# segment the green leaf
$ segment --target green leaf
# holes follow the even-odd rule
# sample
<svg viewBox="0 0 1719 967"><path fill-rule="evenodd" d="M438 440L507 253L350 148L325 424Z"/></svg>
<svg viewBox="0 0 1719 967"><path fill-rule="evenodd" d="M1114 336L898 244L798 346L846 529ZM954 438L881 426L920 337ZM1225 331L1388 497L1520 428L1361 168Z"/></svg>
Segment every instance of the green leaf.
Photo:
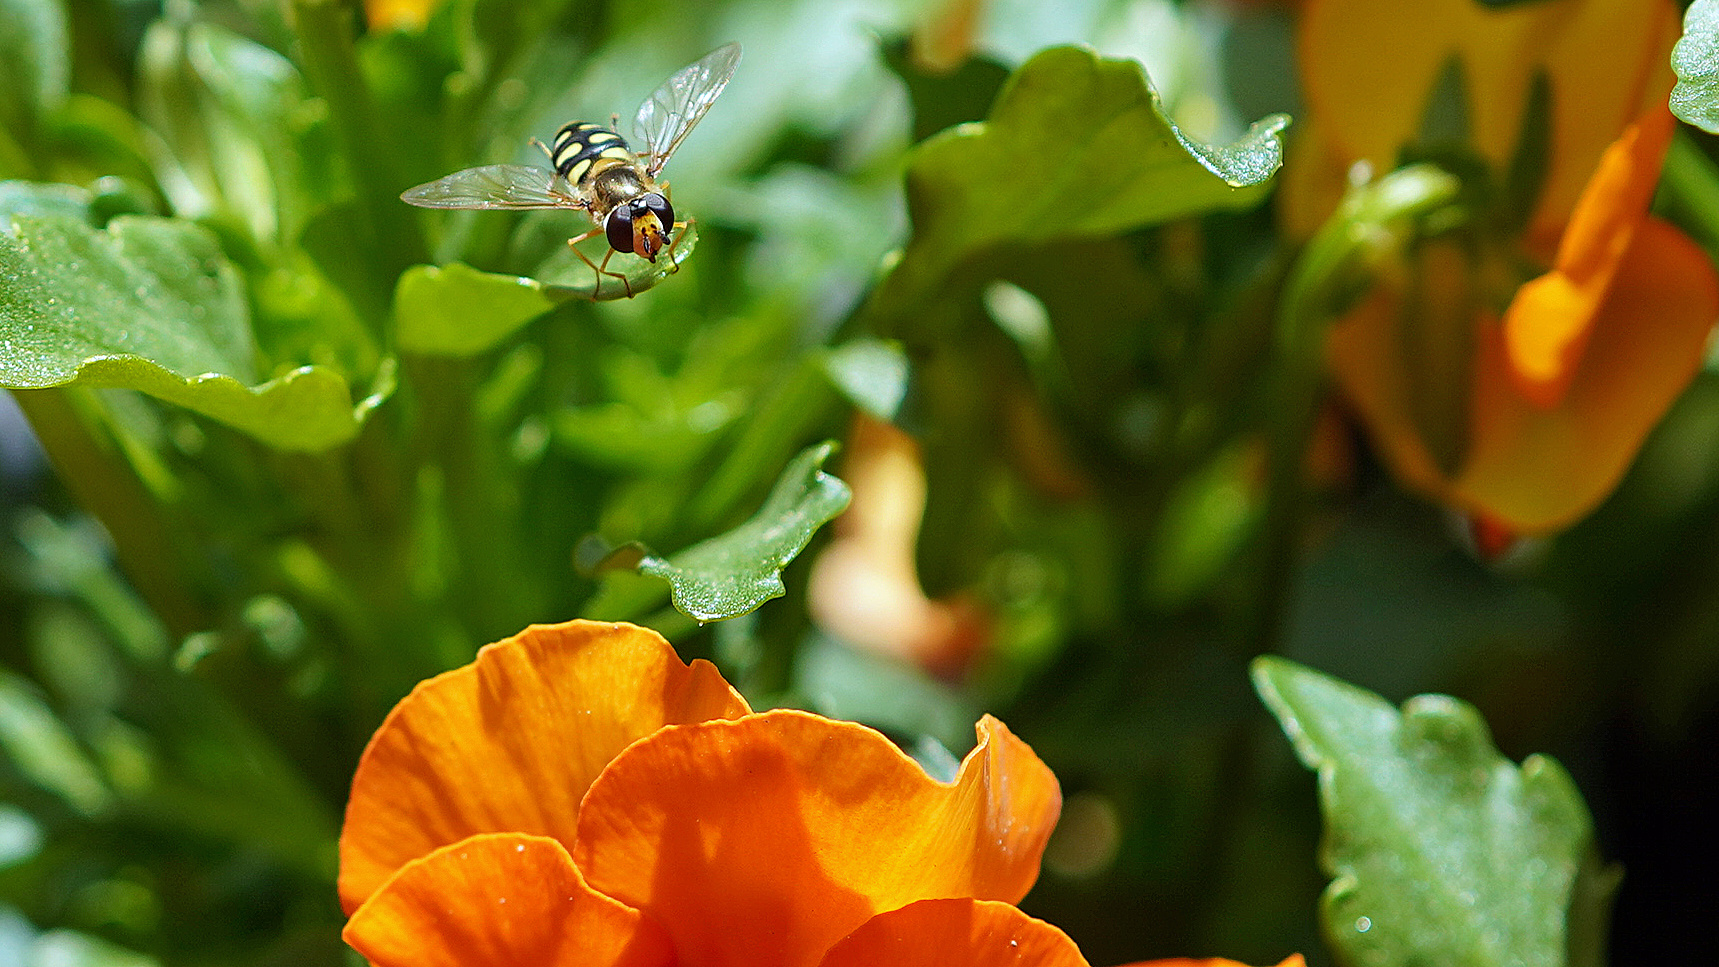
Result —
<svg viewBox="0 0 1719 967"><path fill-rule="evenodd" d="M851 495L848 485L819 469L834 451L835 444L828 441L800 452L784 471L758 514L732 531L696 545L668 559L646 555L638 564L639 572L668 580L674 606L698 621L713 621L740 616L785 593L780 572L801 552L819 527L846 509Z"/></svg>
<svg viewBox="0 0 1719 967"><path fill-rule="evenodd" d="M1670 96L1670 109L1680 119L1710 133L1719 133L1719 0L1694 0L1685 13L1683 35L1673 48L1672 66L1678 80Z"/></svg>
<svg viewBox="0 0 1719 967"><path fill-rule="evenodd" d="M1550 967L1589 962L1590 951L1572 949L1571 939L1592 937L1591 924L1567 922L1573 902L1591 890L1597 868L1591 865L1593 848L1591 818L1569 775L1553 759L1531 755L1518 769L1495 750L1483 719L1472 706L1447 696L1422 694L1397 709L1369 692L1285 660L1262 656L1252 665L1255 688L1279 720L1303 763L1317 772L1326 829L1321 861L1332 880L1322 899L1322 924L1342 961L1369 967L1451 964L1479 967ZM1605 904L1581 903L1588 918Z"/></svg>
<svg viewBox="0 0 1719 967"><path fill-rule="evenodd" d="M609 261L605 271L619 273L626 278L625 283L611 275L598 276L569 246L562 245L536 269L536 275L557 300L580 299L607 301L636 296L654 287L676 273L697 246L698 233L694 222L688 222L674 242L672 251L651 262L631 254L616 253ZM600 265L605 250L588 253Z"/></svg>
<svg viewBox="0 0 1719 967"><path fill-rule="evenodd" d="M861 337L830 350L823 357L824 368L832 383L857 407L882 420L893 420L908 392L910 377L910 363L902 348L897 343Z"/></svg>
<svg viewBox="0 0 1719 967"><path fill-rule="evenodd" d="M90 221L91 196L88 192L69 185L20 181L0 181L0 234L11 234L15 232L14 219L18 214L37 215L57 215L84 222Z"/></svg>
<svg viewBox="0 0 1719 967"><path fill-rule="evenodd" d="M1215 210L1247 207L1263 198L1262 186L1280 166L1285 115L1272 115L1254 124L1245 137L1228 146L1208 146L1185 136L1167 116L1140 65L1134 60L1103 58L1084 48L1058 47L1041 52L1019 68L1002 91L988 121L951 128L921 145L912 156L908 176L909 206L915 233L890 281L909 299L940 283L965 257L1008 242L1034 243L1112 234Z"/></svg>
<svg viewBox="0 0 1719 967"><path fill-rule="evenodd" d="M25 679L0 668L0 752L18 772L39 787L55 794L83 816L96 816L112 806L112 796L95 767L83 753L71 733Z"/></svg>
<svg viewBox="0 0 1719 967"><path fill-rule="evenodd" d="M483 272L458 262L442 266L416 265L401 275L395 295L396 343L401 352L460 357L478 354L493 348L525 324L565 300L556 289L530 278Z"/></svg>
<svg viewBox="0 0 1719 967"><path fill-rule="evenodd" d="M315 205L331 197L327 158L317 159L325 170L313 176L307 168L305 130L322 119L322 107L308 105L304 82L291 62L276 52L221 27L202 22L184 23L171 18L155 22L145 35L140 54L140 110L151 128L160 132L169 154L158 159L163 185L179 214L196 218L221 213L245 225L254 238L288 241L295 239Z"/></svg>
<svg viewBox="0 0 1719 967"><path fill-rule="evenodd" d="M31 946L27 963L57 967L159 967L160 962L154 958L119 946L94 935L66 929L55 929L38 934Z"/></svg>
<svg viewBox="0 0 1719 967"><path fill-rule="evenodd" d="M618 254L610 260L610 270L623 273L626 284L611 276L599 277L563 244L560 253L545 262L539 273L560 281L547 282L534 278L484 272L458 262L442 266L416 265L401 275L395 295L396 339L401 351L430 355L465 357L491 350L534 318L570 300L604 301L627 297L627 284L634 295L643 293L674 273L697 245L697 230L689 223L670 256L651 262L629 254Z"/></svg>
<svg viewBox="0 0 1719 967"><path fill-rule="evenodd" d="M10 130L14 136L26 137L37 121L56 108L66 95L70 73L68 25L64 5L56 0L0 0L0 129Z"/></svg>
<svg viewBox="0 0 1719 967"><path fill-rule="evenodd" d="M19 211L0 221L13 229L0 235L0 385L17 390L73 385L135 389L236 427L282 450L322 450L350 440L385 390L354 405L346 378L323 366L304 366L259 383L244 291L213 237L201 227L179 220L129 216L116 218L102 231L65 215Z"/></svg>
<svg viewBox="0 0 1719 967"><path fill-rule="evenodd" d="M39 824L25 811L9 803L0 802L0 871L30 860L38 854L43 844L43 832Z"/></svg>

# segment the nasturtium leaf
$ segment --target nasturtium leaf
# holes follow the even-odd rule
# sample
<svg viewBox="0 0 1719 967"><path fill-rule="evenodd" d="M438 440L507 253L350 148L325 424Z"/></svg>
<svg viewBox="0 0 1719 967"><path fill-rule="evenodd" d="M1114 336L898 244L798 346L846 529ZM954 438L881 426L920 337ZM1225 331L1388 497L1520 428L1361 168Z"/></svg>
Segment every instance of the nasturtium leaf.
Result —
<svg viewBox="0 0 1719 967"><path fill-rule="evenodd" d="M757 515L733 530L694 546L666 560L648 555L638 563L639 572L668 580L674 605L682 612L699 621L712 621L741 616L786 593L780 572L801 552L819 527L846 509L851 495L846 483L820 469L836 447L831 441L804 450L790 462Z"/></svg>
<svg viewBox="0 0 1719 967"><path fill-rule="evenodd" d="M1670 96L1670 108L1678 118L1710 133L1719 133L1719 0L1694 0L1685 13L1683 35L1673 48L1672 66L1678 80Z"/></svg>
<svg viewBox="0 0 1719 967"><path fill-rule="evenodd" d="M47 204L0 217L11 229L0 233L0 387L34 389L68 385L134 389L198 412L286 450L321 450L351 440L375 398L354 405L347 378L323 366L306 366L259 384L246 299L237 276L209 231L181 220L134 216L116 217L104 231L68 214L46 212Z"/></svg>
<svg viewBox="0 0 1719 967"><path fill-rule="evenodd" d="M1243 138L1228 146L1205 146L1182 133L1166 114L1138 61L1102 58L1086 48L1058 47L1043 51L1017 69L1001 93L987 121L954 127L919 145L911 158L907 184L914 233L889 283L912 295L940 282L964 257L1009 242L1036 243L1117 233L1216 210L1246 207L1262 199L1263 185L1280 166L1286 115L1273 115L1257 122Z"/></svg>
<svg viewBox="0 0 1719 967"><path fill-rule="evenodd" d="M1582 891L1581 875L1594 876L1591 818L1569 775L1549 757L1531 756L1518 768L1496 752L1484 721L1472 706L1444 695L1412 697L1400 710L1371 693L1283 659L1267 656L1254 661L1255 689L1279 720L1303 763L1317 772L1326 831L1321 860L1332 879L1322 899L1322 923L1342 962L1370 967L1460 963L1468 967L1563 967L1575 955L1570 938L1584 933L1584 925L1567 922L1573 901Z"/></svg>

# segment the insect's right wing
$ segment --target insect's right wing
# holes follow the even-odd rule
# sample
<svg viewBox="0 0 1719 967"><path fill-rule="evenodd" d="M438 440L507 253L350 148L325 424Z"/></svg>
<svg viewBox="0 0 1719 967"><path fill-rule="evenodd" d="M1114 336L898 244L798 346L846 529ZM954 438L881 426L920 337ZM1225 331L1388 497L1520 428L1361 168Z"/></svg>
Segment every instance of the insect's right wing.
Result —
<svg viewBox="0 0 1719 967"><path fill-rule="evenodd" d="M634 121L635 134L642 141L644 154L650 156L646 170L653 177L660 171L685 138L702 118L731 79L740 60L741 48L736 42L718 48L670 77L640 106Z"/></svg>
<svg viewBox="0 0 1719 967"><path fill-rule="evenodd" d="M419 207L453 209L509 209L588 208L590 204L559 175L547 169L526 165L497 164L465 169L408 190L400 195L403 201Z"/></svg>

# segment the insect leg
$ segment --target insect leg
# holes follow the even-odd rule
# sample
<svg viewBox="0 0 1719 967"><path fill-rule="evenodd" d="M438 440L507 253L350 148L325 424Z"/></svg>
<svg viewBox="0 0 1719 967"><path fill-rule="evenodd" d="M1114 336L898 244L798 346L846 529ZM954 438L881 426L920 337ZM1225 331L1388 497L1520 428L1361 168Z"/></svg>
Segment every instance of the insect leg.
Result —
<svg viewBox="0 0 1719 967"><path fill-rule="evenodd" d="M610 248L600 265L591 261L587 255L577 248L577 243L584 241L598 234L599 230L594 228L579 236L568 240L569 246L580 259L594 270L595 285L591 298L595 302L601 289L603 274L619 278L627 290L627 297L631 298L633 294L630 286L630 282L623 273L610 272L606 270L607 263L614 250Z"/></svg>
<svg viewBox="0 0 1719 967"><path fill-rule="evenodd" d="M615 250L611 248L606 252L598 271L620 278L626 290L626 295L630 300L634 295L630 285L630 281L624 274L618 273L606 272L606 266L609 260L613 256Z"/></svg>
<svg viewBox="0 0 1719 967"><path fill-rule="evenodd" d="M670 266L670 274L678 273L680 264L673 259L673 251L683 236L685 230L695 222L695 218L688 218L687 220L675 222L671 228L672 236L669 243L659 255L668 257ZM663 186L666 188L666 181Z"/></svg>
<svg viewBox="0 0 1719 967"><path fill-rule="evenodd" d="M536 137L530 137L530 143L541 149L550 162L553 168L554 163L554 158L553 154L547 145Z"/></svg>

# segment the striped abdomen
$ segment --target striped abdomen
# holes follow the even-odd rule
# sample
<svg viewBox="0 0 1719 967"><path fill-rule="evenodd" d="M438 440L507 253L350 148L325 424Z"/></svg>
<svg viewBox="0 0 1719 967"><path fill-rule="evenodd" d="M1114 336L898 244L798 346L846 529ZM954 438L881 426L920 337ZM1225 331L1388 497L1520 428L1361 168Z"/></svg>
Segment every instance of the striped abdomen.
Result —
<svg viewBox="0 0 1719 967"><path fill-rule="evenodd" d="M578 185L587 177L599 159L609 159L636 164L636 157L622 138L611 129L589 122L573 122L561 128L554 140L551 151L551 157L557 172L571 184Z"/></svg>

